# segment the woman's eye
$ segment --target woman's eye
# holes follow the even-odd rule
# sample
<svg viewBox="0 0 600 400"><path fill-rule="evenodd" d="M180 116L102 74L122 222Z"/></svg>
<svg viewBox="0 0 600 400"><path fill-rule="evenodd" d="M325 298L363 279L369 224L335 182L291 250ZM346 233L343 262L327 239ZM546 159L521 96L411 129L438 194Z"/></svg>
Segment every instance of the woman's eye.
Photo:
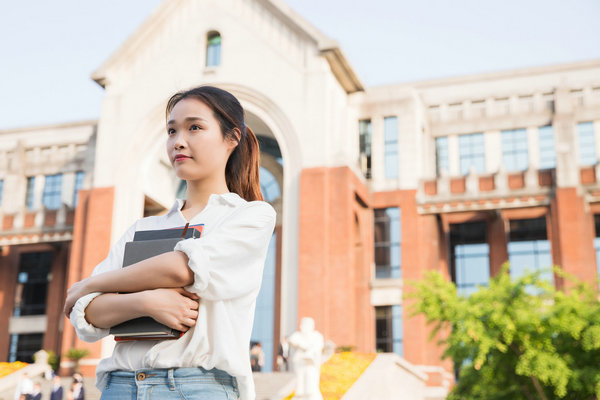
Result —
<svg viewBox="0 0 600 400"><path fill-rule="evenodd" d="M167 134L170 135L175 133L175 130L173 128L169 128L168 130L167 128Z"/></svg>
<svg viewBox="0 0 600 400"><path fill-rule="evenodd" d="M191 125L190 128L190 130L200 130L201 128L200 126L196 125Z"/></svg>

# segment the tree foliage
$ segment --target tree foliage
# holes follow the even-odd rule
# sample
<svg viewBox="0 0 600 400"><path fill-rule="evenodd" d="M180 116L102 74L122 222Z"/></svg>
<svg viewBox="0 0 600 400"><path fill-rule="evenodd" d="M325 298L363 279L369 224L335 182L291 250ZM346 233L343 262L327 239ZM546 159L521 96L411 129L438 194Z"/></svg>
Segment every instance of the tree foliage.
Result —
<svg viewBox="0 0 600 400"><path fill-rule="evenodd" d="M600 304L596 291L586 284L577 282L557 268L555 272L572 282L568 292L560 291L540 278L540 273L530 274L512 281L506 264L498 275L490 280L489 287L483 287L468 297L459 296L454 285L437 272L428 272L424 280L414 283L416 290L411 297L416 298L412 314L423 314L434 327L432 337L439 331L448 332L442 342L445 358L451 358L458 369L458 381L449 395L448 400L553 399L582 400L600 398Z"/></svg>

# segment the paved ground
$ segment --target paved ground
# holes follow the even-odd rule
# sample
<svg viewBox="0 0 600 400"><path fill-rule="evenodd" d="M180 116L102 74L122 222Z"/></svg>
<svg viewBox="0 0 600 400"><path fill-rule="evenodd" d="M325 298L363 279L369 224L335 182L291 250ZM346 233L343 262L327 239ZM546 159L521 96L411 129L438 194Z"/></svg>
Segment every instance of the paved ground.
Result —
<svg viewBox="0 0 600 400"><path fill-rule="evenodd" d="M294 374L290 373L255 373L254 376L257 394L257 400L279 400L288 395L293 391L295 382ZM85 400L96 400L100 399L100 393L95 386L95 378L84 378ZM46 400L50 398L52 382L46 380L41 377L36 377L32 379L42 385L42 400ZM62 384L65 395L63 399L67 399L66 393L70 389L72 382L72 378L62 378ZM14 400L14 389L0 393L0 400Z"/></svg>
<svg viewBox="0 0 600 400"><path fill-rule="evenodd" d="M85 400L96 400L100 399L100 393L94 385L95 381L95 378L84 378ZM42 400L49 400L52 387L52 382L46 380L42 377L34 377L32 381L41 383ZM63 378L62 383L64 395L64 400L68 399L66 395L71 386L72 382L72 378ZM14 389L0 393L0 400L14 400Z"/></svg>

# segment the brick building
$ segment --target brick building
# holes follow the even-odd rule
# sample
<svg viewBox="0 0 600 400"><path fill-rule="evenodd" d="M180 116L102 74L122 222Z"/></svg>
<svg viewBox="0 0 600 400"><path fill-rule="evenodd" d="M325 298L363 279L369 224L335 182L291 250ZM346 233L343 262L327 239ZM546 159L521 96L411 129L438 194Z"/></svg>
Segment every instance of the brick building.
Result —
<svg viewBox="0 0 600 400"><path fill-rule="evenodd" d="M172 172L164 150L164 104L176 90L211 83L235 93L247 111L247 122L258 135L261 146L261 183L264 195L279 213L258 302L253 339L262 341L269 369L280 339L295 330L300 317L313 316L318 330L338 345L356 346L359 351L396 351L428 376L429 398L443 398L453 378L451 365L440 360L441 350L428 340L428 330L421 317L410 318L402 299L404 281L418 279L426 269L443 271L465 295L494 275L504 261L511 260L513 274L557 264L588 282L596 279L600 229L600 60L369 88L364 87L339 47L279 0L166 0L91 77L106 90L99 121L0 132L1 265L0 280L0 334L0 360L25 359L41 347L61 353L72 347L89 347L92 355L82 362L88 373L112 348L112 338L93 344L81 343L60 311L66 286L88 275L135 218L164 212L184 190ZM564 284L549 273L546 277L560 287Z"/></svg>

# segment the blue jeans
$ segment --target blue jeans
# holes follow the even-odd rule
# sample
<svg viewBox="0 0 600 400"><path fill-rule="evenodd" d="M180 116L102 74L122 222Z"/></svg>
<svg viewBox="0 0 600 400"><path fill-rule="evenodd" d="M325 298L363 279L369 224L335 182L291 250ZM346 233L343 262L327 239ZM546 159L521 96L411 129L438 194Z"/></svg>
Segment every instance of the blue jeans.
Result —
<svg viewBox="0 0 600 400"><path fill-rule="evenodd" d="M146 369L134 371L114 371L110 373L105 387L102 393L101 400L163 400L179 399L188 400L235 400L240 398L236 379L224 371L216 369L208 370L200 368Z"/></svg>

